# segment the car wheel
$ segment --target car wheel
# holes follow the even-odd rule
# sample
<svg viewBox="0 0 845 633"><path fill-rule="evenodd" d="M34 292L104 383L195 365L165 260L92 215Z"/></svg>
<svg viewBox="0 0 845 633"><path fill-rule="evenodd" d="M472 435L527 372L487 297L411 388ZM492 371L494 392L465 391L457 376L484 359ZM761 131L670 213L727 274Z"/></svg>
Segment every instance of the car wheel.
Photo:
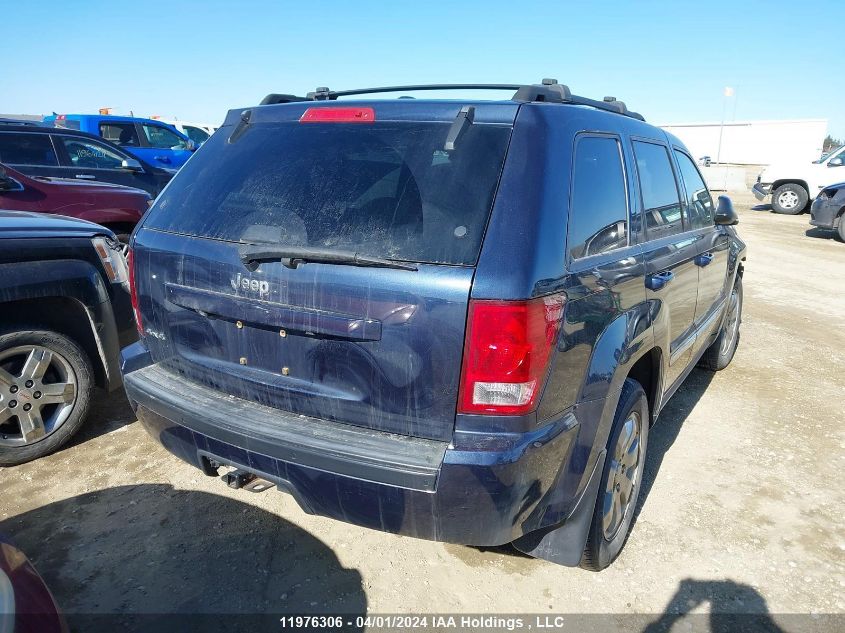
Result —
<svg viewBox="0 0 845 633"><path fill-rule="evenodd" d="M792 183L787 183L777 188L772 195L772 209L778 213L783 214L795 215L801 213L807 205L809 195L806 189L800 185Z"/></svg>
<svg viewBox="0 0 845 633"><path fill-rule="evenodd" d="M700 365L713 371L722 370L728 366L735 354L740 338L740 327L742 319L742 309L743 299L742 278L738 275L727 304L724 322L717 338L705 352L701 358Z"/></svg>
<svg viewBox="0 0 845 633"><path fill-rule="evenodd" d="M93 372L91 363L84 351L72 340L56 332L32 330L12 332L0 335L0 466L11 466L27 462L51 453L70 439L83 423L88 411L93 383Z"/></svg>
<svg viewBox="0 0 845 633"><path fill-rule="evenodd" d="M598 571L608 567L619 555L628 537L635 512L645 463L650 419L646 395L639 383L627 378L622 389L607 447L607 452L592 522L580 566L589 570Z"/></svg>
<svg viewBox="0 0 845 633"><path fill-rule="evenodd" d="M840 214L838 227L837 231L840 241L845 242L845 212Z"/></svg>

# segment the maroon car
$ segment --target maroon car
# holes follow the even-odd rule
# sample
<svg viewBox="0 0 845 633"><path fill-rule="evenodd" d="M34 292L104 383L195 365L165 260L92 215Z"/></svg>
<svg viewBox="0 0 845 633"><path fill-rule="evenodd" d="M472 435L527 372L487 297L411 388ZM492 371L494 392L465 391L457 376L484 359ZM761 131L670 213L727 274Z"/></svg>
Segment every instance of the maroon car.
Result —
<svg viewBox="0 0 845 633"><path fill-rule="evenodd" d="M67 633L68 627L52 595L35 569L24 554L0 535L0 631L16 633Z"/></svg>
<svg viewBox="0 0 845 633"><path fill-rule="evenodd" d="M126 242L130 233L152 202L150 195L145 191L119 185L56 178L27 176L9 167L0 165L0 209L6 209L56 214L87 220L110 228L122 242Z"/></svg>

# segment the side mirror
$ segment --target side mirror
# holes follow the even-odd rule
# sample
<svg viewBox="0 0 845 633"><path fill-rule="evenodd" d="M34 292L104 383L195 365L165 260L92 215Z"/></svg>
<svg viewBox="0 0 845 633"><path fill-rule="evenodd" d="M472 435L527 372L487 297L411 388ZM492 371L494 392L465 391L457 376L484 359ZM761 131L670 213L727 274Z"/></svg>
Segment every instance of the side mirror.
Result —
<svg viewBox="0 0 845 633"><path fill-rule="evenodd" d="M828 161L827 166L830 167L835 167L842 166L843 164L843 160L842 158L837 156L837 157L832 158Z"/></svg>
<svg viewBox="0 0 845 633"><path fill-rule="evenodd" d="M4 169L0 168L0 192L5 193L15 191L23 191L23 185L13 178L9 176Z"/></svg>
<svg viewBox="0 0 845 633"><path fill-rule="evenodd" d="M735 211L731 199L727 196L721 194L718 198L718 202L715 217L715 224L726 226L738 224L739 220L738 216Z"/></svg>
<svg viewBox="0 0 845 633"><path fill-rule="evenodd" d="M143 171L142 166L138 160L134 159L123 159L121 162L120 168L128 171L137 172Z"/></svg>

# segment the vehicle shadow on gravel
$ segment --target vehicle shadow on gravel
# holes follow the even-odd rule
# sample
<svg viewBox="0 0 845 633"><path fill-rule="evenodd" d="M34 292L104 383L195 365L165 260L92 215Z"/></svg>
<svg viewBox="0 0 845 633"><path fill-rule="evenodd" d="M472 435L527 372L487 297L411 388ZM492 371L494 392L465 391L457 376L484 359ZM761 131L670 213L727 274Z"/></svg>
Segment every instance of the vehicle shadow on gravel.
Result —
<svg viewBox="0 0 845 633"><path fill-rule="evenodd" d="M662 410L654 426L650 428L646 459L638 505L634 520L643 506L657 477L665 455L674 444L684 423L713 380L715 374L711 371L695 368Z"/></svg>
<svg viewBox="0 0 845 633"><path fill-rule="evenodd" d="M204 492L178 490L164 483L117 487L69 498L2 521L0 528L30 557L68 618L72 631L151 631L160 632L198 630L239 631L277 630L279 613L365 614L367 601L358 570L344 568L328 546L302 529L263 509Z"/></svg>
<svg viewBox="0 0 845 633"><path fill-rule="evenodd" d="M836 230L822 229L815 227L805 230L805 234L807 237L831 240L837 240Z"/></svg>

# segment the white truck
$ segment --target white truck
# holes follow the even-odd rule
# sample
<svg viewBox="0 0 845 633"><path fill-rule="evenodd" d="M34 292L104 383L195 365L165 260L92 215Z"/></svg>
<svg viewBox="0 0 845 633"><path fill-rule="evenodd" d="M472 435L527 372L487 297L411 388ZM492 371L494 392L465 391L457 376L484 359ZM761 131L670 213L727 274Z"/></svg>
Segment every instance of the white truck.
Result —
<svg viewBox="0 0 845 633"><path fill-rule="evenodd" d="M216 131L217 127L211 125L179 120L170 120L158 119L168 124L187 136L199 146L203 143Z"/></svg>
<svg viewBox="0 0 845 633"><path fill-rule="evenodd" d="M835 148L813 163L781 164L772 164L763 169L752 189L756 198L761 201L771 194L771 207L778 213L794 215L802 212L825 186L845 181L845 146Z"/></svg>

